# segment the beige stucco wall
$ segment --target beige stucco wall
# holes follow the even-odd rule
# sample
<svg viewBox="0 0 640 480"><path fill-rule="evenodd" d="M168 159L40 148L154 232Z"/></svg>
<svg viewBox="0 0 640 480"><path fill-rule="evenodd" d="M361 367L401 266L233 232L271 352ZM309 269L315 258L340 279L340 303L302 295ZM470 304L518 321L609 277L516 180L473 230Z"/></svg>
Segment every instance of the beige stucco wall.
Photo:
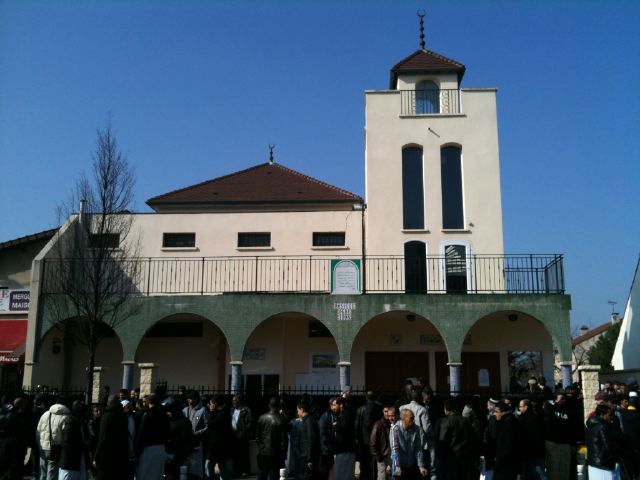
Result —
<svg viewBox="0 0 640 480"><path fill-rule="evenodd" d="M361 255L362 233L361 211L348 210L336 211L273 212L184 213L176 214L135 214L130 239L140 239L140 255L146 257L200 257L204 256L309 255ZM264 249L237 249L238 232L271 232L271 247ZM162 240L164 232L169 233L196 233L196 248L191 250L162 248ZM312 232L345 232L345 248L312 248Z"/></svg>
<svg viewBox="0 0 640 480"><path fill-rule="evenodd" d="M474 90L461 90L461 115L432 115L401 118L400 91L368 91L365 96L366 108L366 149L367 255L403 254L403 244L414 239L427 243L427 255L439 255L444 241L470 241L472 254L503 254L503 242L496 102L496 89ZM448 144L462 145L463 188L466 230L442 232L442 222L440 164L440 148ZM425 231L403 232L402 217L402 147L410 144L422 146L424 155Z"/></svg>
<svg viewBox="0 0 640 480"><path fill-rule="evenodd" d="M432 388L446 388L446 386L436 386L436 370L435 351L447 352L445 345L420 345L420 335L440 335L436 328L426 319L417 316L412 322L407 320L406 315L411 312L392 312L373 319L363 326L356 337L351 353L352 368L351 373L351 383L356 386L365 386L365 352L428 352L429 377L427 380ZM400 335L399 343L392 344L391 335Z"/></svg>
<svg viewBox="0 0 640 480"><path fill-rule="evenodd" d="M501 376L500 381L503 391L509 391L509 367L508 356L509 352L520 351L542 352L542 371L536 373L543 375L548 379L550 384L553 377L555 360L552 338L542 323L526 315L518 314L517 321L510 321L506 313L501 313L480 319L469 331L471 343L463 346L463 352L500 352L500 370Z"/></svg>
<svg viewBox="0 0 640 480"><path fill-rule="evenodd" d="M84 346L76 344L65 344L63 334L58 328L53 328L46 334L39 352L38 368L33 371L32 385L46 385L60 387L64 385L65 362L74 367L66 369L70 376L66 379L66 385L75 388L84 388L87 382L85 374L88 363L88 355ZM117 392L121 385L122 377L122 349L119 338L115 336L103 340L99 345L96 352L96 366L103 367L102 385L109 385L111 393ZM58 341L61 348L60 352L56 354L52 353L54 341Z"/></svg>
<svg viewBox="0 0 640 480"><path fill-rule="evenodd" d="M452 74L428 75L421 74L399 75L396 86L397 90L414 90L419 82L426 81L433 81L441 90L452 89L458 89L458 78L456 73L450 73Z"/></svg>
<svg viewBox="0 0 640 480"><path fill-rule="evenodd" d="M221 372L226 372L229 358L227 342L221 331L210 321L199 317L185 316L173 316L160 321L174 323L183 321L203 323L203 337L170 338L166 337L144 337L138 347L135 358L136 364L145 363L153 363L157 365L156 374L157 381L166 381L169 386L185 385L189 386L204 385L224 388L226 375L222 378ZM139 386L140 372L136 365L134 372L134 385Z"/></svg>
<svg viewBox="0 0 640 480"><path fill-rule="evenodd" d="M242 370L243 374L280 374L280 384L287 387L294 386L309 377L303 377L311 373L311 353L338 353L336 342L333 337L310 338L308 334L310 317L305 315L293 313L288 313L266 320L257 326L246 342L246 349L252 349L265 348L265 360L244 360ZM337 368L334 376L337 381Z"/></svg>

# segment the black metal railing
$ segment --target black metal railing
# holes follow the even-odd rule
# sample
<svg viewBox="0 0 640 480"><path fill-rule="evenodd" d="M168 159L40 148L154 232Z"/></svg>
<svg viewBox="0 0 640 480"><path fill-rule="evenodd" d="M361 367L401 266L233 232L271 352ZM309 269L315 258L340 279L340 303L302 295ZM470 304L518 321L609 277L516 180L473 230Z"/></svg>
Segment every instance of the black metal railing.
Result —
<svg viewBox="0 0 640 480"><path fill-rule="evenodd" d="M140 258L123 261L115 259L108 264L109 292L120 291L144 295L243 293L329 293L331 289L331 260L341 257L315 256L242 256L238 257L210 257ZM390 292L468 294L493 293L529 294L564 293L563 255L532 255L473 255L465 257L431 256L414 258L401 256L374 256L360 257L362 293L386 293ZM90 269L80 268L79 260L47 259L44 263L42 294L68 293L68 284L63 280L79 270L85 276ZM79 279L75 284L88 289L92 281Z"/></svg>
<svg viewBox="0 0 640 480"><path fill-rule="evenodd" d="M401 115L413 115L456 114L460 113L460 91L457 89L442 89L438 90L435 89L431 90L401 90Z"/></svg>

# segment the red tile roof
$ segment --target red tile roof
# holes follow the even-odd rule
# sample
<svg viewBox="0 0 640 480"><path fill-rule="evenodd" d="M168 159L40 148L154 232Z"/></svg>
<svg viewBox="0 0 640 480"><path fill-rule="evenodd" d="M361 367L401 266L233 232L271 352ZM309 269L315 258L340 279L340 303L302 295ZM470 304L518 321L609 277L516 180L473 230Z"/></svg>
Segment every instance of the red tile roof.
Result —
<svg viewBox="0 0 640 480"><path fill-rule="evenodd" d="M328 203L364 203L363 199L359 196L275 163L265 163L250 168L151 198L146 203L153 208L165 206L180 205L232 205L265 204Z"/></svg>
<svg viewBox="0 0 640 480"><path fill-rule="evenodd" d="M612 324L610 320L609 322L605 323L590 330L584 334L573 339L572 344L574 347L585 341L590 339L605 332Z"/></svg>
<svg viewBox="0 0 640 480"><path fill-rule="evenodd" d="M432 51L424 49L420 49L410 55L402 60L391 69L391 73L390 88L395 90L398 73L440 73L453 72L458 74L458 81L462 80L466 67L462 64Z"/></svg>

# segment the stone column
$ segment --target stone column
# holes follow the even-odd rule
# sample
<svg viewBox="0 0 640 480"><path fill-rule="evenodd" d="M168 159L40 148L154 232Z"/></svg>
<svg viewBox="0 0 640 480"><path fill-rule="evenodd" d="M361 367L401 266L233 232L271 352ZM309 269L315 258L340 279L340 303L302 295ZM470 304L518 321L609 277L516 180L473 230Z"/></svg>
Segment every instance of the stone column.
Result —
<svg viewBox="0 0 640 480"><path fill-rule="evenodd" d="M586 419L595 406L595 395L600 389L599 375L601 367L598 365L584 365L578 367L581 383L584 401L583 400L584 408L584 419Z"/></svg>
<svg viewBox="0 0 640 480"><path fill-rule="evenodd" d="M241 381L242 369L243 361L230 361L231 371L231 376L230 393L235 394L240 392L241 388Z"/></svg>
<svg viewBox="0 0 640 480"><path fill-rule="evenodd" d="M340 386L341 392L346 387L351 386L350 378L350 374L351 362L338 362L339 370L339 376Z"/></svg>
<svg viewBox="0 0 640 480"><path fill-rule="evenodd" d="M461 369L462 363L456 362L452 362L447 364L449 367L449 376L450 392L452 396L458 396L461 391Z"/></svg>
<svg viewBox="0 0 640 480"><path fill-rule="evenodd" d="M154 392L155 388L156 374L156 370L159 364L149 363L139 363L138 366L140 370L140 396L141 398Z"/></svg>
<svg viewBox="0 0 640 480"><path fill-rule="evenodd" d="M120 388L130 391L133 389L133 384L135 361L122 361L123 368L122 387Z"/></svg>
<svg viewBox="0 0 640 480"><path fill-rule="evenodd" d="M92 387L92 403L100 403L101 399L100 397L102 388L102 379L103 367L97 366L93 368Z"/></svg>
<svg viewBox="0 0 640 480"><path fill-rule="evenodd" d="M572 385L573 381L572 376L572 362L560 362L562 378L562 383L564 389Z"/></svg>

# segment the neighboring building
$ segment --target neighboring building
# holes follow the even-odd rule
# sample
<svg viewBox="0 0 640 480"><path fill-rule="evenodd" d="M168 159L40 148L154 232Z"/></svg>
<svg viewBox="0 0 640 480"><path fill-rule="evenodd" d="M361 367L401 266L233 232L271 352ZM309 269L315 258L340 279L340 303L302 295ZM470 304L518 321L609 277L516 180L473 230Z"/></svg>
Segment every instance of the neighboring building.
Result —
<svg viewBox="0 0 640 480"><path fill-rule="evenodd" d="M580 382L578 367L584 365L589 365L589 352L596 344L601 337L608 331L610 327L621 321L617 313L612 313L610 321L591 329L586 326L581 326L579 335L572 339L573 363L572 367L574 382Z"/></svg>
<svg viewBox="0 0 640 480"><path fill-rule="evenodd" d="M142 306L140 313L117 327L114 335L99 346L97 365L104 367L106 384L128 386L139 381L137 363L156 364L156 378L175 384L244 388L247 393L286 386L339 385L397 388L408 378L424 377L431 386L442 391L492 392L508 389L514 353L536 352L541 360L536 373L553 377L555 339L562 359L565 384L571 382L570 297L565 294L562 255L504 255L503 244L496 103L496 89L461 89L465 66L422 47L392 68L390 89L366 91L365 137L366 199L271 162L155 197L147 202L156 213L132 214L134 236L140 239L144 275L134 286ZM38 254L32 283L39 300L31 304L24 382L82 385L86 354L65 340L45 307L58 292L48 288L48 278L55 274L56 252L52 245ZM79 221L73 216L61 229L57 241L71 239Z"/></svg>
<svg viewBox="0 0 640 480"><path fill-rule="evenodd" d="M37 254L53 236L58 229L53 229L11 240L0 243L0 390L4 388L14 388L21 385L23 368L27 328L27 318L29 307L31 271L32 262Z"/></svg>
<svg viewBox="0 0 640 480"><path fill-rule="evenodd" d="M612 364L615 370L640 370L640 308L640 259L637 264L628 299L622 321L621 329L617 341L612 360Z"/></svg>

